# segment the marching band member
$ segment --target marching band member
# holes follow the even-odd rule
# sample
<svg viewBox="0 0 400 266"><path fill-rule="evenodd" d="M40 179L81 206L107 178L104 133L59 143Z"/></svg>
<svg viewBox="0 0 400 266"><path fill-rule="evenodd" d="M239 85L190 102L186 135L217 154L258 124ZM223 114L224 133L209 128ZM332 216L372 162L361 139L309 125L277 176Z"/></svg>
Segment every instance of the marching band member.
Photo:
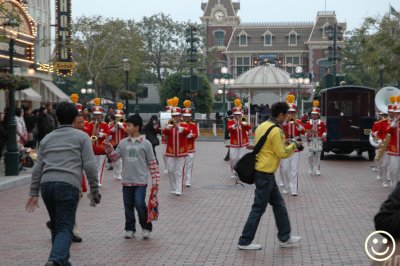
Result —
<svg viewBox="0 0 400 266"><path fill-rule="evenodd" d="M188 129L190 132L187 136L187 146L188 154L185 158L185 186L190 188L191 184L191 180L195 150L195 141L198 136L198 132L196 123L192 122L191 119L192 115L192 111L190 107L191 105L191 101L187 100L185 100L182 104L186 107L182 109L182 116L184 121L187 125Z"/></svg>
<svg viewBox="0 0 400 266"><path fill-rule="evenodd" d="M308 121L305 126L307 138L309 142L309 148L308 159L310 168L309 173L313 175L320 175L320 159L322 148L322 141L326 141L327 130L324 122L319 119L320 111L318 107L320 101L314 100L312 109L311 114L311 120Z"/></svg>
<svg viewBox="0 0 400 266"><path fill-rule="evenodd" d="M100 98L96 98L93 100L95 105L93 108L93 121L89 122L87 126L85 131L91 138L93 145L93 150L97 161L98 169L99 186L102 186L102 181L105 163L106 163L106 154L104 150L104 146L103 141L108 137L109 133L109 127L106 123L102 121L103 117L103 109L100 105Z"/></svg>
<svg viewBox="0 0 400 266"><path fill-rule="evenodd" d="M387 133L387 129L389 125L389 118L385 116L388 115L380 111L379 120L374 123L371 130L371 134L372 140L371 145L376 146L376 153L378 153L383 141L386 137ZM388 156L386 150L382 156L377 162L377 169L378 171L377 176L377 180L381 180L383 177L383 187L391 186L390 176L389 169L389 164L390 160ZM393 119L393 112L392 105L388 105L388 112Z"/></svg>
<svg viewBox="0 0 400 266"><path fill-rule="evenodd" d="M390 173L391 179L396 185L400 179L400 136L400 95L396 97L396 104L393 105L393 119L390 123L387 131L391 135L389 144L387 148L387 153L390 157Z"/></svg>
<svg viewBox="0 0 400 266"><path fill-rule="evenodd" d="M236 163L247 151L247 147L249 144L248 133L251 129L251 125L249 125L244 117L242 117L242 105L240 99L234 99L234 105L233 112L234 118L228 121L227 126L228 130L230 134L230 159L231 169L232 173L231 178L237 178L236 174L233 169L233 168Z"/></svg>
<svg viewBox="0 0 400 266"><path fill-rule="evenodd" d="M166 161L166 156L165 154L167 146L168 140L166 135L162 133L162 129L161 132L161 145L162 155L165 167L164 173L168 173L168 171ZM172 98L167 100L166 112L171 113L173 99Z"/></svg>
<svg viewBox="0 0 400 266"><path fill-rule="evenodd" d="M172 193L178 196L182 195L183 187L183 176L184 172L185 158L188 154L187 149L187 135L191 132L188 128L186 123L180 123L181 115L181 108L177 107L179 100L177 97L174 97L172 101L172 107L171 111L172 119L169 121L167 126L163 130L163 134L167 136L167 145L165 154L166 156L166 164L168 171Z"/></svg>
<svg viewBox="0 0 400 266"><path fill-rule="evenodd" d="M115 149L118 145L122 139L126 137L126 129L127 125L126 125L124 117L123 105L120 101L118 104L117 102L117 111L116 109L114 114L115 118L115 121L111 122L110 123L109 128L111 136L111 143ZM122 160L120 157L120 159L114 162L113 165L113 170L114 178L118 180L122 180Z"/></svg>
<svg viewBox="0 0 400 266"><path fill-rule="evenodd" d="M284 173L282 173L282 177L284 182L284 186L283 193L286 194L290 189L292 196L298 196L298 163L300 156L300 150L296 149L293 155L285 159L281 160L282 169ZM285 134L286 142L290 143L293 139L298 140L300 139L300 135L305 133L305 129L302 124L301 120L295 118L298 112L297 107L294 103L295 97L294 95L287 95L287 102L289 106L287 120L284 121L282 125Z"/></svg>

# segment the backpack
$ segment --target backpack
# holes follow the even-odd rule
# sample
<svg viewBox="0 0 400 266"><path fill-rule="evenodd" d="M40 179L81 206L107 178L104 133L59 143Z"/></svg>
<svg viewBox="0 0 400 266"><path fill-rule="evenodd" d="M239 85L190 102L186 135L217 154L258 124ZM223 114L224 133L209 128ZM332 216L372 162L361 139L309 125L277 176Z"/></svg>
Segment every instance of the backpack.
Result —
<svg viewBox="0 0 400 266"><path fill-rule="evenodd" d="M238 176L240 181L247 184L254 184L255 179L254 178L254 173L257 153L259 152L266 141L267 137L271 131L274 127L279 127L276 125L274 125L269 128L266 132L260 139L256 145L253 151L248 153L241 157L235 165L234 168Z"/></svg>

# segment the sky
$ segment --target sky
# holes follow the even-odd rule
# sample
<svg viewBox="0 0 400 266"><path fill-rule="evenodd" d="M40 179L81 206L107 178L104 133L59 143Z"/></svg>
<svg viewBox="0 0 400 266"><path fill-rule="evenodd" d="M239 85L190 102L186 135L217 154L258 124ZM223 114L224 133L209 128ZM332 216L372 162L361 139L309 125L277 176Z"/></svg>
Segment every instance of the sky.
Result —
<svg viewBox="0 0 400 266"><path fill-rule="evenodd" d="M400 11L400 0L305 0L301 1L297 0L280 0L276 1L268 0L240 0L241 8L238 13L242 22L314 22L318 11L335 11L339 22L346 22L348 31L360 27L365 17L372 16L382 16L389 11L389 3L398 11ZM72 14L73 18L85 15L87 16L98 15L115 18L140 20L144 16L150 16L154 14L162 12L170 15L175 21L185 21L200 22L199 16L202 16L201 3L208 1L204 0L114 0L110 1L102 0L72 0Z"/></svg>

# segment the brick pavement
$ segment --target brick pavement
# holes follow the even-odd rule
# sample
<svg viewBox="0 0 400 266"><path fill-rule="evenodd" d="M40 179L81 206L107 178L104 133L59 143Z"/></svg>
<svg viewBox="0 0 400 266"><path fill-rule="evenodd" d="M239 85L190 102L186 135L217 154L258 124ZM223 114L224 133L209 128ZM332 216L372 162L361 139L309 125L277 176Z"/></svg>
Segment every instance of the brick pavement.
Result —
<svg viewBox="0 0 400 266"><path fill-rule="evenodd" d="M150 240L142 240L140 228L133 239L124 239L124 218L121 188L118 182L111 179L111 171L107 171L107 177L101 190L102 202L97 208L90 208L86 196L78 209L78 222L84 242L74 243L71 249L71 261L73 265L334 265L368 265L370 261L364 251L364 241L373 230L373 217L390 190L384 188L376 181L375 176L370 167L373 163L359 157L328 155L329 160L322 161L322 175L318 177L308 176L306 152L302 154L299 172L299 197L293 197L289 195L284 196L288 208L293 233L303 237L298 247L283 249L278 247L276 228L270 205L262 219L255 240L264 247L260 251L242 251L237 249L237 242L249 212L253 199L253 186L235 186L229 177L228 164L222 160L227 152L222 143L204 142L198 148L193 176L192 187L185 190L183 196L177 197L171 194L167 176L162 173L160 184L160 219L154 223L154 230ZM0 193L0 265L42 265L46 262L50 249L50 234L45 225L47 214L43 202L33 215L24 211L24 205L27 198L28 185L24 185Z"/></svg>

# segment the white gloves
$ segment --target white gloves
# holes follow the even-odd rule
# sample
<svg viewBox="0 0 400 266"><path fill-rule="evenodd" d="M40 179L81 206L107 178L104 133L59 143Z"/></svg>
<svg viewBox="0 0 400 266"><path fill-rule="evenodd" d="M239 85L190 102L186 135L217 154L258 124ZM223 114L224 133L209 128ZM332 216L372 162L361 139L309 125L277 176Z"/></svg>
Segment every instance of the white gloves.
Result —
<svg viewBox="0 0 400 266"><path fill-rule="evenodd" d="M102 138L106 136L106 134L102 132L98 132L100 133L98 134L100 138Z"/></svg>
<svg viewBox="0 0 400 266"><path fill-rule="evenodd" d="M242 125L246 126L247 124L247 122L242 122Z"/></svg>
<svg viewBox="0 0 400 266"><path fill-rule="evenodd" d="M184 127L179 127L181 126L178 127L179 133L182 133L184 131Z"/></svg>
<svg viewBox="0 0 400 266"><path fill-rule="evenodd" d="M110 131L113 132L115 132L116 131L115 127L112 127Z"/></svg>
<svg viewBox="0 0 400 266"><path fill-rule="evenodd" d="M237 127L237 125L235 124L231 126L232 129L236 129Z"/></svg>
<svg viewBox="0 0 400 266"><path fill-rule="evenodd" d="M193 138L195 136L191 133L190 132L187 136L187 138Z"/></svg>
<svg viewBox="0 0 400 266"><path fill-rule="evenodd" d="M171 125L167 125L166 128L167 130L171 130L173 126Z"/></svg>
<svg viewBox="0 0 400 266"><path fill-rule="evenodd" d="M124 129L124 127L122 123L118 123L118 125L120 129Z"/></svg>

